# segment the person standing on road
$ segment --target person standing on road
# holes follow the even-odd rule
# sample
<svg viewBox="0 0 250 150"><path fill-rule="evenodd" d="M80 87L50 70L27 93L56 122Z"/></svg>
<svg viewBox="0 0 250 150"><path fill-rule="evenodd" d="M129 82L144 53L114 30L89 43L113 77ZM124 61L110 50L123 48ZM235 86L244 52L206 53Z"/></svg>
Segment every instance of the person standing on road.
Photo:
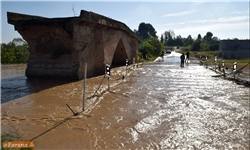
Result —
<svg viewBox="0 0 250 150"><path fill-rule="evenodd" d="M189 52L187 52L186 55L186 63L189 63Z"/></svg>
<svg viewBox="0 0 250 150"><path fill-rule="evenodd" d="M182 55L180 57L181 61L181 65L179 66L184 67L185 56L183 52Z"/></svg>

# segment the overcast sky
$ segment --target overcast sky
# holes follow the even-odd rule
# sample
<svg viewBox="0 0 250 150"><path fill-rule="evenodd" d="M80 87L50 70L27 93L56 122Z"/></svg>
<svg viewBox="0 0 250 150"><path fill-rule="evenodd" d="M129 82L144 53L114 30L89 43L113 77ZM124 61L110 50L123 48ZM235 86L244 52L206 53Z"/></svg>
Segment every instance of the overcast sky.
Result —
<svg viewBox="0 0 250 150"><path fill-rule="evenodd" d="M1 42L10 42L13 38L21 36L14 30L14 26L7 23L6 12L9 11L47 17L67 17L76 15L78 16L81 9L95 12L106 16L123 22L129 26L131 30L138 29L138 25L142 22L151 23L157 31L157 35L160 36L165 30L173 30L176 35L180 35L183 37L187 37L190 33L195 39L199 33L204 36L207 31L211 31L213 34L221 39L234 38L245 39L249 39L249 0L235 1L223 0L211 1L205 0L201 1L197 0L192 2L187 0L168 1L168 2L157 0L159 1L140 0L134 1L130 0L125 2L117 1L73 2L70 1L66 2L54 1L56 2L47 1L37 2L31 1L25 2L7 1L1 2L2 7L1 12ZM72 10L74 7L74 13Z"/></svg>

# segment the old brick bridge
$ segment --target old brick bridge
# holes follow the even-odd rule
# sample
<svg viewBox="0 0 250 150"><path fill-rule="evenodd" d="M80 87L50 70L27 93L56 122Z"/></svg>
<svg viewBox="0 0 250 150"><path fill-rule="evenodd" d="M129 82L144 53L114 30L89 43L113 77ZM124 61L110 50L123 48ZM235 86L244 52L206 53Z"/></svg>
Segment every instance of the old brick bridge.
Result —
<svg viewBox="0 0 250 150"><path fill-rule="evenodd" d="M13 24L15 28L29 44L30 57L28 63L26 71L26 76L30 78L35 77L65 78L70 79L79 79L83 78L84 70L84 64L88 63L88 76L98 75L104 73L104 65L109 64L113 67L124 65L127 58L131 64L135 58L138 47L138 39L130 29L123 23L106 17L95 13L82 10L79 17L57 18L48 18L21 14L9 12L7 13L8 19L8 23Z"/></svg>
<svg viewBox="0 0 250 150"><path fill-rule="evenodd" d="M126 72L125 67L116 68L108 81L102 76L87 79L88 86L87 90L86 109L84 116L71 116L72 112L67 108L66 104L77 110L82 102L83 92L82 81L68 82L59 83L53 80L26 80L24 74L14 74L15 69L2 68L1 100L1 125L2 135L13 135L23 140L29 139L34 141L36 149L152 149L160 150L171 149L250 149L250 121L250 98L249 88L231 81L213 77L216 73L198 64L196 60L191 59L190 64L185 64L184 68L180 68L180 53L172 52L163 56L163 61L159 62L144 64L138 68L131 65L125 80L121 76ZM138 47L138 40L130 29L123 23L90 12L82 11L80 17L62 18L46 18L12 13L8 13L8 22L15 25L15 28L29 44L31 53L26 72L28 77L64 77L72 79L79 79L83 77L84 63L88 62L88 76L104 73L104 64L111 64L113 67L123 65L128 58L131 64ZM110 82L110 89L107 88Z"/></svg>

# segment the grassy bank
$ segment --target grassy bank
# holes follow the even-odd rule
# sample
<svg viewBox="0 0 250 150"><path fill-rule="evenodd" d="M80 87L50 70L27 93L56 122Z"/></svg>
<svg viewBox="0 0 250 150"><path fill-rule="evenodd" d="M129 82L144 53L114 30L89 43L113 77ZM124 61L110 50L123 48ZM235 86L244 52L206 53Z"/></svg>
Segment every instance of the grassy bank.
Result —
<svg viewBox="0 0 250 150"><path fill-rule="evenodd" d="M190 52L190 56L192 57L199 58L203 56L207 56L209 60L210 59L214 59L215 56L219 56L219 52L217 51L188 51Z"/></svg>
<svg viewBox="0 0 250 150"><path fill-rule="evenodd" d="M207 55L208 61L208 65L214 65L214 60L215 56L220 56L220 55L219 51L189 51L190 53L190 57L193 57L199 59L202 57L206 57ZM237 62L237 65L240 67L245 65L249 63L250 63L250 58L245 58L241 59L223 59L224 62L226 67L230 68L232 67L234 62ZM218 57L218 63L222 63L222 59ZM187 52L186 50L185 53Z"/></svg>

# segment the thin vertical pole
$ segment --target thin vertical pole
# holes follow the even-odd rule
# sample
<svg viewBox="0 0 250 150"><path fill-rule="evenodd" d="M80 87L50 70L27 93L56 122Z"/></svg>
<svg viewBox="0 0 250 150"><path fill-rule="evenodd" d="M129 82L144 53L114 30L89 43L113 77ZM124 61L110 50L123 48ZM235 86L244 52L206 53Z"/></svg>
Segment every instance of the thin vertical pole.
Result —
<svg viewBox="0 0 250 150"><path fill-rule="evenodd" d="M128 59L126 59L126 67L125 78L127 75L128 63Z"/></svg>
<svg viewBox="0 0 250 150"><path fill-rule="evenodd" d="M127 77L127 66L126 64L125 73L125 77Z"/></svg>
<svg viewBox="0 0 250 150"><path fill-rule="evenodd" d="M111 74L111 70L110 65L106 64L105 69L105 76L107 77L108 81L108 92L110 89L109 81Z"/></svg>
<svg viewBox="0 0 250 150"><path fill-rule="evenodd" d="M214 68L215 66L214 70L216 71L217 67L217 56L215 56L214 59Z"/></svg>
<svg viewBox="0 0 250 150"><path fill-rule="evenodd" d="M86 88L87 84L86 86L87 71L87 63L85 63L84 74L83 88L83 96L82 107L82 111L86 110L85 109L85 105L86 95Z"/></svg>
<svg viewBox="0 0 250 150"><path fill-rule="evenodd" d="M237 66L237 62L234 62L233 66L234 78L235 80L236 78L236 74Z"/></svg>
<svg viewBox="0 0 250 150"><path fill-rule="evenodd" d="M207 55L205 59L206 61L206 65L205 63L207 69L208 67L208 60Z"/></svg>
<svg viewBox="0 0 250 150"><path fill-rule="evenodd" d="M108 75L108 91L110 91L110 86L109 79L110 77Z"/></svg>
<svg viewBox="0 0 250 150"><path fill-rule="evenodd" d="M225 64L223 59L222 64L223 77L225 78L226 77L225 72Z"/></svg>

